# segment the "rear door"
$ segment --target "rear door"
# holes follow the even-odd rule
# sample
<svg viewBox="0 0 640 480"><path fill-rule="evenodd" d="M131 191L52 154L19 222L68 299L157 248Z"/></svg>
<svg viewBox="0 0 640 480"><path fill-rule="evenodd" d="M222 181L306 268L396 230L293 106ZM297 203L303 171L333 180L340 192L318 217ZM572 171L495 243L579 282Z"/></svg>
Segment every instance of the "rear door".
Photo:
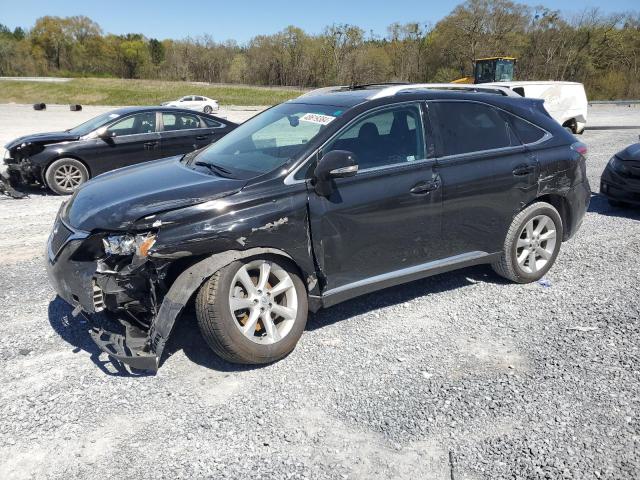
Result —
<svg viewBox="0 0 640 480"><path fill-rule="evenodd" d="M194 99L192 108L195 110L202 111L204 107L205 103L205 99L203 97L199 96L194 96Z"/></svg>
<svg viewBox="0 0 640 480"><path fill-rule="evenodd" d="M404 103L379 109L363 116L346 127L323 148L321 153L337 150L348 150L356 155L359 168L357 175L349 178L335 179L335 192L328 198L311 191L309 200L312 237L316 258L327 280L326 289L335 291L356 288L357 282L368 282L377 276L396 273L425 263L439 257L441 197L434 159L426 153L432 139L424 136L422 110L419 103Z"/></svg>
<svg viewBox="0 0 640 480"><path fill-rule="evenodd" d="M506 233L514 215L536 197L539 166L535 156L523 146L514 131L507 113L485 103L470 101L447 101L429 101L428 107L438 141L437 169L442 181L443 209L443 243L452 255L473 252L493 253L501 250Z"/></svg>
<svg viewBox="0 0 640 480"><path fill-rule="evenodd" d="M205 126L199 115L195 113L190 113L170 110L161 112L161 133L160 131L162 155L166 157L184 154L199 148L211 142L212 133Z"/></svg>

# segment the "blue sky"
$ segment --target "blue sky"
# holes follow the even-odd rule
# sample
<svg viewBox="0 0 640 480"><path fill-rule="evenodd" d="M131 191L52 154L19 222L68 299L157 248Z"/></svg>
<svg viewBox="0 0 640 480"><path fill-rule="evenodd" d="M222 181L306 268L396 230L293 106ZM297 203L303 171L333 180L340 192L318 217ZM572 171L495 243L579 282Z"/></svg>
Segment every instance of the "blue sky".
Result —
<svg viewBox="0 0 640 480"><path fill-rule="evenodd" d="M209 34L216 40L234 39L242 43L258 34L268 34L276 32L291 24L298 26L311 33L320 33L324 26L334 23L348 23L357 25L366 30L383 36L388 25L394 22L425 21L434 23L446 15L460 2L450 1L431 2L424 0L365 1L357 0L324 0L320 2L271 0L240 0L235 2L226 0L192 2L171 0L126 0L87 1L67 0L0 0L0 22L12 28L17 26L31 27L36 18L45 15L69 16L74 15L86 15L99 23L105 32L118 34L133 32L156 38L179 38ZM554 9L559 9L571 14L577 14L585 7L598 7L604 12L621 12L640 9L640 5L637 0L583 0L579 2L570 2L558 0L526 0L522 2L531 5L543 4Z"/></svg>

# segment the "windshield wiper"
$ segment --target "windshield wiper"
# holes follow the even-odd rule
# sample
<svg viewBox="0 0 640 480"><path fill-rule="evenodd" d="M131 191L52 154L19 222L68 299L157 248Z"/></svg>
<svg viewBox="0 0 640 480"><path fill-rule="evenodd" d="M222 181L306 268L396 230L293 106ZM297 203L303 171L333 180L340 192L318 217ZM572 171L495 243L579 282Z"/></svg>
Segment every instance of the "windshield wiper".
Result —
<svg viewBox="0 0 640 480"><path fill-rule="evenodd" d="M199 166L203 166L216 173L219 175L230 178L232 177L232 172L222 167L215 164L201 161L196 161L193 165Z"/></svg>

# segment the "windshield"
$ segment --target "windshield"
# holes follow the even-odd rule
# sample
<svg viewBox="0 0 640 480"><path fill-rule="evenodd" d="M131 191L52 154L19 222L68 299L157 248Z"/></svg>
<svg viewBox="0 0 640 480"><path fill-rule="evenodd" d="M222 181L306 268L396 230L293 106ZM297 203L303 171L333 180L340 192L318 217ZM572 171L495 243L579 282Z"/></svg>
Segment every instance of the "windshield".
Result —
<svg viewBox="0 0 640 480"><path fill-rule="evenodd" d="M324 128L343 113L343 109L333 106L284 103L266 111L243 124L198 154L195 160L196 164L207 164L227 172L235 178L248 179L275 170L300 154L311 140Z"/></svg>
<svg viewBox="0 0 640 480"><path fill-rule="evenodd" d="M115 119L121 116L120 115L112 112L108 112L100 115L89 120L73 128L68 130L68 132L79 136L84 136L98 128Z"/></svg>

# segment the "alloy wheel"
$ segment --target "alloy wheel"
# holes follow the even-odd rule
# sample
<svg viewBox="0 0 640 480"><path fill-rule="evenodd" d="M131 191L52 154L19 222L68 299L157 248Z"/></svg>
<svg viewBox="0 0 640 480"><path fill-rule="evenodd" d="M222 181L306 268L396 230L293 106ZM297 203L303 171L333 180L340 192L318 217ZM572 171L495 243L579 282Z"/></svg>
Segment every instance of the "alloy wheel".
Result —
<svg viewBox="0 0 640 480"><path fill-rule="evenodd" d="M518 238L516 248L516 256L519 267L525 272L530 274L534 274L543 269L553 257L556 244L556 229L553 221L548 215L538 215L529 220L523 227Z"/></svg>
<svg viewBox="0 0 640 480"><path fill-rule="evenodd" d="M57 168L54 174L54 179L58 187L67 191L72 191L82 183L83 175L79 168L73 165L67 164Z"/></svg>
<svg viewBox="0 0 640 480"><path fill-rule="evenodd" d="M229 294L229 306L237 327L245 337L253 342L263 344L272 344L282 340L291 330L298 315L298 302L296 290L292 279L288 272L275 263L265 260L256 260L242 266L236 273L231 283Z"/></svg>

